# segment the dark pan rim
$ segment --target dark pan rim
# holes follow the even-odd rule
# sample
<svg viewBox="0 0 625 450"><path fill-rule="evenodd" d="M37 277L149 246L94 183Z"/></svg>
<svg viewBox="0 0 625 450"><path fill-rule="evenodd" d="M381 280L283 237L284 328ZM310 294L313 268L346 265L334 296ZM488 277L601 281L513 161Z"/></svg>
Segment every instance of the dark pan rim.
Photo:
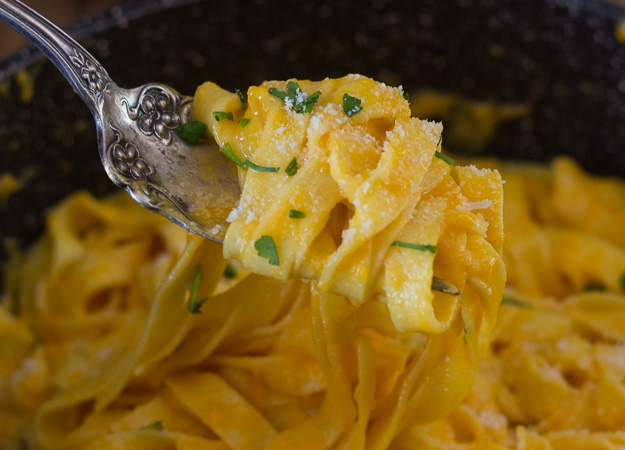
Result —
<svg viewBox="0 0 625 450"><path fill-rule="evenodd" d="M168 9L180 7L185 5L203 2L212 0L135 0L99 13L85 16L64 29L76 40L80 40L111 28L115 27L126 28L131 21ZM617 5L604 0L545 0L545 3L568 9L573 14L588 14L599 18L616 20L621 19L625 20L625 6ZM0 62L0 82L7 80L17 73L43 57L40 51L31 45L27 45Z"/></svg>

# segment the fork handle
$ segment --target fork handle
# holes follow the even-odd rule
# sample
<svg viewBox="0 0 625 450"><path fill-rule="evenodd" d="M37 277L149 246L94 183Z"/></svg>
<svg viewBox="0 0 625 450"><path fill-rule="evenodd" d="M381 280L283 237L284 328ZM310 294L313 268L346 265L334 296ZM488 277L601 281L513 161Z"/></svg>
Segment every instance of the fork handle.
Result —
<svg viewBox="0 0 625 450"><path fill-rule="evenodd" d="M0 0L0 20L4 22L26 38L47 56L69 82L75 91L87 105L97 120L99 116L98 99L110 83L112 83L105 69L85 49L66 33L32 9L18 0Z"/></svg>

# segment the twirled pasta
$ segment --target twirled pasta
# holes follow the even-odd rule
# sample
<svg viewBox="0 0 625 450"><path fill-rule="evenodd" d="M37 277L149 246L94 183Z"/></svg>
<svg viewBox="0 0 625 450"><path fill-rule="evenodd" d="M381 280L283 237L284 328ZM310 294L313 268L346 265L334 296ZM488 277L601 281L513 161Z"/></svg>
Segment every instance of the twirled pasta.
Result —
<svg viewBox="0 0 625 450"><path fill-rule="evenodd" d="M269 82L249 89L246 101L210 82L200 86L195 97L194 116L207 124L218 143L231 150L238 161L247 161L240 170L243 192L238 209L233 212L224 243L224 256L238 259L253 272L283 280L294 277L316 279L320 290L345 296L357 306L375 296L386 305L398 331L440 333L449 329L464 301L465 320L471 315L483 349L491 329L506 276L500 254L503 242L501 178L497 172L473 167L453 167L440 157L441 125L410 117L410 108L401 91L356 74L342 78L313 82ZM465 293L464 298L431 292L433 274L452 283ZM278 263L266 260L253 244L263 236L276 242ZM436 251L416 251L391 245L399 241L426 246ZM296 102L305 102L309 95L317 98L309 111L298 112ZM358 101L356 113L350 112L347 100ZM294 175L283 169L294 163L299 167ZM305 217L289 218L290 211L298 211ZM231 120L221 119L227 113Z"/></svg>

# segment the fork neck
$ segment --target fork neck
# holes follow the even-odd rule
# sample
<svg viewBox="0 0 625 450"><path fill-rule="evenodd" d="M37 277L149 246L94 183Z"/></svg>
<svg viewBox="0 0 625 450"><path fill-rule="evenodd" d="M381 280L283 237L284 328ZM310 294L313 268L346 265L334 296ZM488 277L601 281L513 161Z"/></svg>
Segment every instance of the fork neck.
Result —
<svg viewBox="0 0 625 450"><path fill-rule="evenodd" d="M85 49L66 33L42 16L18 0L0 0L0 19L25 37L46 55L69 82L77 93L88 106L91 111L95 116L99 115L98 103L101 95L110 84L114 86L105 69Z"/></svg>

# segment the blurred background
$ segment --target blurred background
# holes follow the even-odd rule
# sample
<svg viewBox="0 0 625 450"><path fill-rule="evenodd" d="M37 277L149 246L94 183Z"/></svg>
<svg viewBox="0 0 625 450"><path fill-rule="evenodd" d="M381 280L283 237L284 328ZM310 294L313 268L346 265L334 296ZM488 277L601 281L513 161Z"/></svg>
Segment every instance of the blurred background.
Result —
<svg viewBox="0 0 625 450"><path fill-rule="evenodd" d="M69 25L81 17L86 15L98 13L128 2L128 0L21 0L26 4L30 6L56 24L62 27ZM26 43L25 39L4 24L0 22L0 60L11 54Z"/></svg>
<svg viewBox="0 0 625 450"><path fill-rule="evenodd" d="M58 25L62 27L71 24L81 17L90 14L95 14L129 2L129 0L21 0L25 3L32 7ZM0 22L0 60L11 54L25 44L25 40L19 35ZM625 6L625 0L604 0L609 2ZM574 2L585 1L583 0L568 0Z"/></svg>

